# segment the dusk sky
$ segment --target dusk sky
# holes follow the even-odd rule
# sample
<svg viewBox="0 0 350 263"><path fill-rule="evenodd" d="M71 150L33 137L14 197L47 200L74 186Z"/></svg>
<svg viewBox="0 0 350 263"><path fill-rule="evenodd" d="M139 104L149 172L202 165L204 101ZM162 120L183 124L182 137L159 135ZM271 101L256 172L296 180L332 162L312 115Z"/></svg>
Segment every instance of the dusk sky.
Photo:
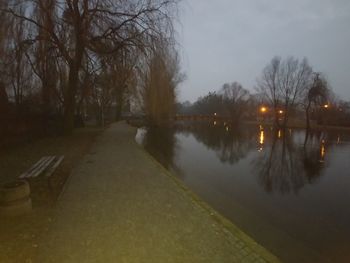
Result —
<svg viewBox="0 0 350 263"><path fill-rule="evenodd" d="M181 86L179 94L180 101L189 100L193 102L200 96L219 89L226 82L238 81L247 89L253 92L257 77L259 77L263 69L275 55L285 58L291 55L301 59L305 56L315 71L320 71L325 73L335 93L342 99L350 100L350 0L296 0L292 1L280 0L183 0L179 20L180 20L179 39L182 51L182 66L187 75L187 79Z"/></svg>

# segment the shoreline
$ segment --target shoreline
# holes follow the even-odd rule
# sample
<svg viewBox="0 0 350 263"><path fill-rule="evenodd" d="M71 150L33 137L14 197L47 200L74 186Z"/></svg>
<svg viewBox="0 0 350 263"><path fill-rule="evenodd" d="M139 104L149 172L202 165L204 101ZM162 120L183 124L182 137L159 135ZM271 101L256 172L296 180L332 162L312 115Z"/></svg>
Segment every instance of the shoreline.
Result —
<svg viewBox="0 0 350 263"><path fill-rule="evenodd" d="M179 179L170 171L167 169L150 154L146 150L143 146L138 144L140 148L150 160L156 164L176 185L178 187L195 203L204 209L211 217L225 228L231 233L238 236L243 240L250 244L254 251L258 253L264 257L268 262L281 262L279 259L264 247L258 243L252 238L237 226L231 221L217 211L206 202L204 201L196 194L191 190Z"/></svg>
<svg viewBox="0 0 350 263"><path fill-rule="evenodd" d="M94 154L87 154L73 172L58 203L54 217L48 231L41 238L37 261L42 262L106 262L144 262L145 258L150 262L281 262L274 255L257 243L240 229L218 213L186 187L139 145L134 141L136 129L122 122L112 125L101 134L90 151ZM69 254L69 260L64 256Z"/></svg>

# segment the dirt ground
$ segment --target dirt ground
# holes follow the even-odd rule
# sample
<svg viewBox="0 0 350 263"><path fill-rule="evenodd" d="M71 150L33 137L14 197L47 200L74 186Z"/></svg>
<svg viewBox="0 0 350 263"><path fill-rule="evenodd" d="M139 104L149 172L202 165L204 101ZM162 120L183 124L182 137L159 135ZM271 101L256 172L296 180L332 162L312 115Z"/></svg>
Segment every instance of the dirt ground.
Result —
<svg viewBox="0 0 350 263"><path fill-rule="evenodd" d="M31 196L33 207L32 212L24 216L12 218L0 217L0 223L1 227L0 236L0 262L31 262L30 258L35 254L37 247L37 240L47 229L51 219L51 215L57 199L70 173L88 151L98 135L102 132L102 129L89 127L75 130L71 136L49 137L37 140L24 144L15 146L0 150L0 184L13 181L21 174L27 170L43 156L56 155L65 155L64 160L49 180L44 176L29 180L31 191Z"/></svg>

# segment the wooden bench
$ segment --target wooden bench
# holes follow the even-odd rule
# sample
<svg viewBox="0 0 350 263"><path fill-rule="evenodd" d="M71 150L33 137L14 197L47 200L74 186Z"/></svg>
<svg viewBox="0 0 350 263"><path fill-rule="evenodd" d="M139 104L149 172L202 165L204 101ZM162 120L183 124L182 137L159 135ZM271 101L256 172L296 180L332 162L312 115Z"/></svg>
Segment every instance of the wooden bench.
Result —
<svg viewBox="0 0 350 263"><path fill-rule="evenodd" d="M28 170L26 172L19 176L20 179L26 179L38 177L39 175L44 174L48 177L52 177L50 176L52 175L63 160L65 156L44 156Z"/></svg>

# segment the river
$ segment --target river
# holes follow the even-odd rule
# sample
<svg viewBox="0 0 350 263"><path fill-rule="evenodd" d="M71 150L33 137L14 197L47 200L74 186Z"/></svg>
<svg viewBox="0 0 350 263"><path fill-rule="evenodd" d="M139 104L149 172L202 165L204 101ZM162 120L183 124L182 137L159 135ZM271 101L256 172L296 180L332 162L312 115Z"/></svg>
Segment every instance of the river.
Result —
<svg viewBox="0 0 350 263"><path fill-rule="evenodd" d="M277 130L259 125L246 125L238 127L222 122L201 123L176 123L173 127L165 129L153 128L140 128L135 139L161 163L181 180L192 191L249 235L285 262L350 262L350 133L343 131L319 131L310 133L305 142L305 131L291 129Z"/></svg>

